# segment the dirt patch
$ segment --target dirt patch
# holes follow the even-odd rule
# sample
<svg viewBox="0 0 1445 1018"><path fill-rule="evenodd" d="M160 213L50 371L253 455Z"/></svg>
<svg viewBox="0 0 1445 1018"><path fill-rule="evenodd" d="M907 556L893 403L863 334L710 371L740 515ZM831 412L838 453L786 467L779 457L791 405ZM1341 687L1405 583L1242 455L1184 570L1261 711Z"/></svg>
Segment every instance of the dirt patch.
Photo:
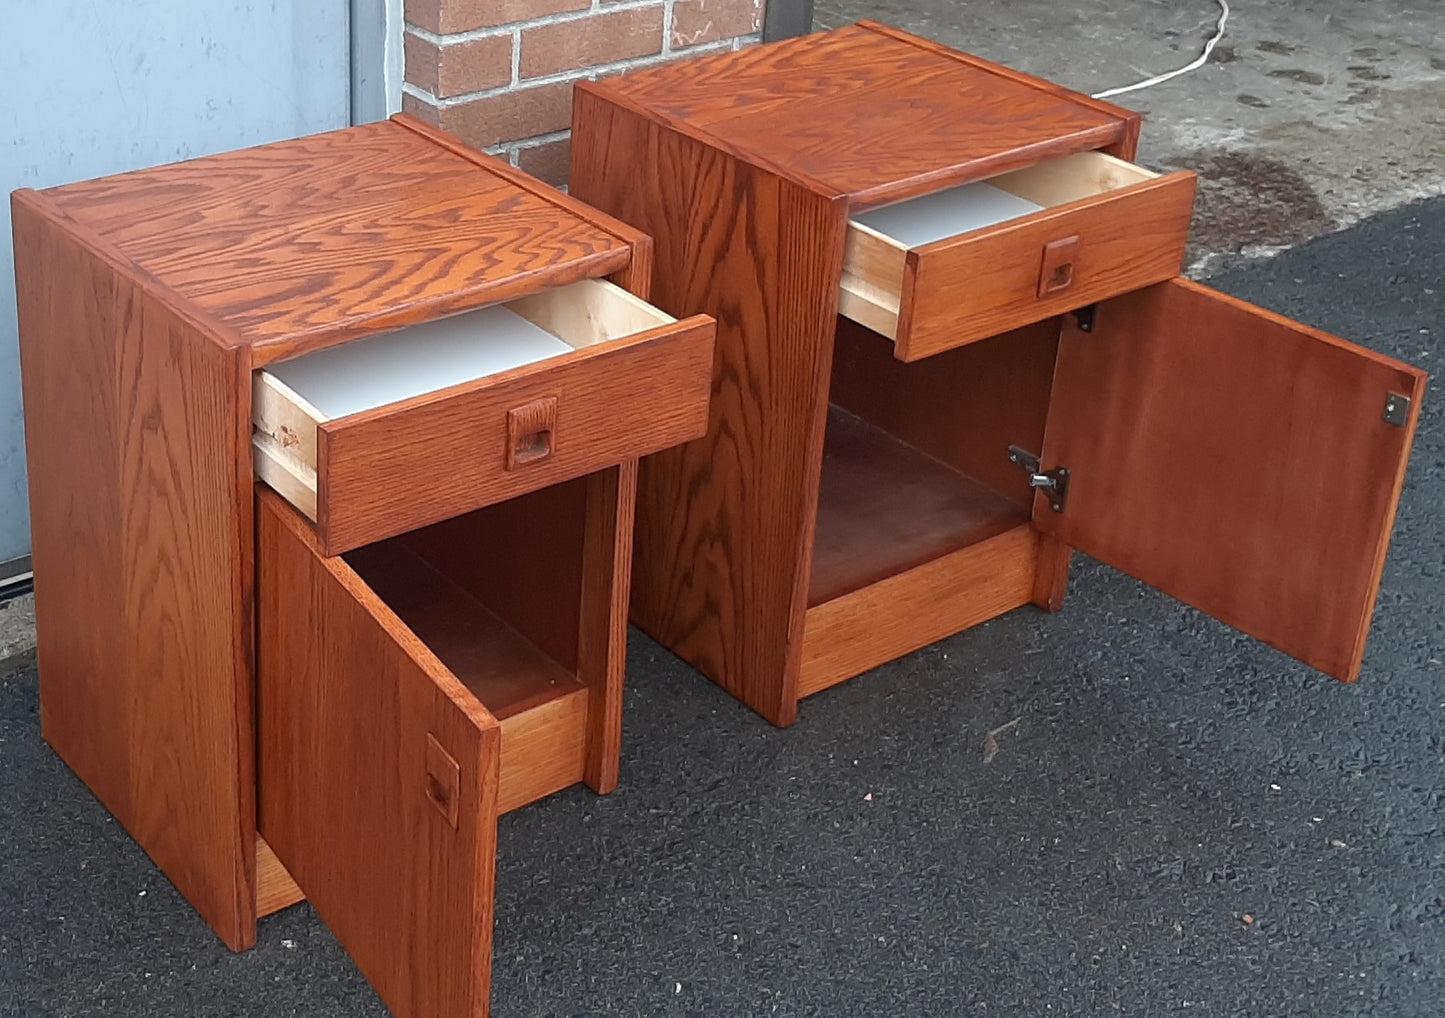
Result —
<svg viewBox="0 0 1445 1018"><path fill-rule="evenodd" d="M1300 174L1279 160L1242 152L1194 153L1179 161L1179 165L1200 174L1199 190L1186 262L1193 264L1205 255L1240 254L1250 249L1287 246L1331 230L1336 225L1317 194Z"/></svg>
<svg viewBox="0 0 1445 1018"><path fill-rule="evenodd" d="M1325 77L1317 72L1300 69L1282 69L1268 72L1269 77L1289 79L1304 84L1317 86L1325 83Z"/></svg>

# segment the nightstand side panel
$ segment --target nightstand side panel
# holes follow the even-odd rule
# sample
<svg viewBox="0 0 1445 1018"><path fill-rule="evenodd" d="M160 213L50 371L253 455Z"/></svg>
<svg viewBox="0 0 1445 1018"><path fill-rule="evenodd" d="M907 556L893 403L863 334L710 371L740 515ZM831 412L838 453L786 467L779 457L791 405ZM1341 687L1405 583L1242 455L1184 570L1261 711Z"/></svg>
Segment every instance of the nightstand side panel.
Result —
<svg viewBox="0 0 1445 1018"><path fill-rule="evenodd" d="M796 688L822 452L823 431L846 219L843 197L814 193L613 102L604 90L583 84L574 100L573 194L655 238L652 302L672 315L710 314L718 324L708 436L645 459L639 473L632 609L634 622L776 724L790 724L796 716Z"/></svg>
<svg viewBox="0 0 1445 1018"><path fill-rule="evenodd" d="M227 943L238 951L254 943L256 908L250 612L254 577L249 500L248 408L239 405L247 383L244 351L225 348L206 334L206 324L86 230L75 227L32 191L14 196L17 280L36 587L43 734Z"/></svg>

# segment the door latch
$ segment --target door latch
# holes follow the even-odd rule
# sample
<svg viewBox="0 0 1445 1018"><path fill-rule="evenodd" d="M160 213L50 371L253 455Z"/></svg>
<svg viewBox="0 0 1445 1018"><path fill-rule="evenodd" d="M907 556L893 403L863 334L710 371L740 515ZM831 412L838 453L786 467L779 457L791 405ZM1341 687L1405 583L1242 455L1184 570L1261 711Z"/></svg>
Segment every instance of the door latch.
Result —
<svg viewBox="0 0 1445 1018"><path fill-rule="evenodd" d="M1062 513L1066 506L1069 478L1069 469L1061 466L1045 471L1041 469L1041 462L1038 456L1017 446L1009 446L1008 453L1010 461L1019 466L1028 474L1029 487L1042 491L1049 500L1050 508L1055 512Z"/></svg>

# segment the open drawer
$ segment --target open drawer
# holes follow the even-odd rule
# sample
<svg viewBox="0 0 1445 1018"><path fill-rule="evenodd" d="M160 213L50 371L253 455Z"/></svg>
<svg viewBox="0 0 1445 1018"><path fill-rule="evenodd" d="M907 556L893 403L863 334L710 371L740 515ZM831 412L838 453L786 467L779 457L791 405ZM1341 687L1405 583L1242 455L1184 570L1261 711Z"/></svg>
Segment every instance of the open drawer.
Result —
<svg viewBox="0 0 1445 1018"><path fill-rule="evenodd" d="M497 815L583 780L605 792L613 785L620 728L622 644L599 646L596 634L625 626L625 590L611 587L631 549L618 517L631 517L631 466L570 481L336 557L324 556L311 524L273 492L257 485L258 829L311 903L398 1017L485 1014L490 960ZM605 754L612 766L592 767Z"/></svg>
<svg viewBox="0 0 1445 1018"><path fill-rule="evenodd" d="M898 359L916 360L1176 276L1180 272L1196 186L1196 175L1186 171L1161 176L1107 154L1093 151L1070 155L996 177L865 212L850 220L838 312L894 340Z"/></svg>
<svg viewBox="0 0 1445 1018"><path fill-rule="evenodd" d="M253 383L255 473L316 523L321 547L332 555L698 437L706 430L715 324L704 315L677 321L608 281L590 279L509 302L326 349L256 371Z"/></svg>

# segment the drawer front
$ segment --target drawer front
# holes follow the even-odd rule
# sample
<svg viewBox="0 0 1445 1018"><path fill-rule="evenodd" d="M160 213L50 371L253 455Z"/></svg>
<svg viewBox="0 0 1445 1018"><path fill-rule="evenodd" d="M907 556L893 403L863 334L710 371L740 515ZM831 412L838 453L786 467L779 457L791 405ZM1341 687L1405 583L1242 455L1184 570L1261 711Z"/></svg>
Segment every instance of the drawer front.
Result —
<svg viewBox="0 0 1445 1018"><path fill-rule="evenodd" d="M1180 172L1100 195L1000 226L918 248L908 252L900 307L896 354L910 361L981 339L1176 276L1181 270L1196 186L1195 174Z"/></svg>
<svg viewBox="0 0 1445 1018"><path fill-rule="evenodd" d="M706 429L714 329L711 319L695 317L406 401L322 423L316 434L315 520L322 547L330 556L702 436ZM289 498L286 487L272 483Z"/></svg>

